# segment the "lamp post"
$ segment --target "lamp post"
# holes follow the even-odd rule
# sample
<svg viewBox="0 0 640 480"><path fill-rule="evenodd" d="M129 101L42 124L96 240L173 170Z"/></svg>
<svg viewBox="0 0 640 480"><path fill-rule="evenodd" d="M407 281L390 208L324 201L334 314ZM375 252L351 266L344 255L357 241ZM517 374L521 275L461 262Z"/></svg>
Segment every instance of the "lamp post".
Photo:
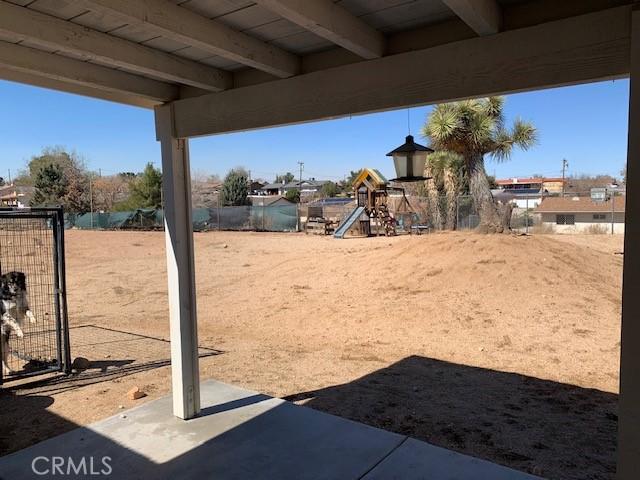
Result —
<svg viewBox="0 0 640 480"><path fill-rule="evenodd" d="M391 181L406 182L426 181L428 178L424 176L424 170L428 153L433 153L433 150L425 146L416 143L412 135L408 135L404 144L391 151L386 156L392 156L397 177Z"/></svg>

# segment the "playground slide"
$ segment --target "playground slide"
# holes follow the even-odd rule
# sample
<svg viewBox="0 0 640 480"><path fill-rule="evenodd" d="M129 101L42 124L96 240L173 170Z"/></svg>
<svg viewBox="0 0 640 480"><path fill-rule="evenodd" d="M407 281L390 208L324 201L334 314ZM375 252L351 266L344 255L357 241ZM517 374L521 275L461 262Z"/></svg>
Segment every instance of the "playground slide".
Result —
<svg viewBox="0 0 640 480"><path fill-rule="evenodd" d="M359 206L353 210L336 230L334 234L334 238L344 238L346 233L353 225L359 218L362 213L364 212L365 208L364 206Z"/></svg>

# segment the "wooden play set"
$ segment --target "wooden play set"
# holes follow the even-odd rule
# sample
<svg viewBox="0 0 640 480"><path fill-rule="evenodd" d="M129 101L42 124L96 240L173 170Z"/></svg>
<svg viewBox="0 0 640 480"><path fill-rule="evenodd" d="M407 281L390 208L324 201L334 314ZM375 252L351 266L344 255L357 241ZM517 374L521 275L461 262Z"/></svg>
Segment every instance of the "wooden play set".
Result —
<svg viewBox="0 0 640 480"><path fill-rule="evenodd" d="M334 233L336 225L336 222L333 221L324 217L323 206L309 206L308 209L307 220L305 224L305 233L309 233L321 235L330 235Z"/></svg>
<svg viewBox="0 0 640 480"><path fill-rule="evenodd" d="M405 195L404 188L391 186L385 177L377 170L364 167L352 184L356 203L356 207L340 224L334 233L334 238L344 238L348 231L357 229L360 235L367 236L377 236L381 235L390 236L396 235L400 229L409 233L412 228L405 221L398 223L398 218L407 219L409 223L415 215ZM389 195L391 191L401 192L401 202L395 210L395 217L390 214L388 205ZM409 226L407 231L404 226Z"/></svg>

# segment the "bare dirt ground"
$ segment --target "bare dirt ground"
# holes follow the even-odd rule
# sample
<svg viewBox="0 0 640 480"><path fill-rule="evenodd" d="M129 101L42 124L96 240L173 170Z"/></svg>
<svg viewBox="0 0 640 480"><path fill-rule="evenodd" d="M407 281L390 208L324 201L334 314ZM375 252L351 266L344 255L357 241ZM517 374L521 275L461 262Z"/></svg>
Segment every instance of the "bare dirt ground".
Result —
<svg viewBox="0 0 640 480"><path fill-rule="evenodd" d="M622 236L482 236L467 232L406 237L341 240L305 235L220 232L196 234L196 263L200 345L210 354L201 360L201 375L280 397L553 479L613 479L615 464L622 254ZM97 420L169 392L168 327L163 233L159 232L98 232L68 231L67 236L68 285L73 354L89 357L93 368L74 379L18 387L0 396L3 427L0 437L0 453L14 450L73 427ZM126 391L137 385L149 394L144 400L128 401Z"/></svg>

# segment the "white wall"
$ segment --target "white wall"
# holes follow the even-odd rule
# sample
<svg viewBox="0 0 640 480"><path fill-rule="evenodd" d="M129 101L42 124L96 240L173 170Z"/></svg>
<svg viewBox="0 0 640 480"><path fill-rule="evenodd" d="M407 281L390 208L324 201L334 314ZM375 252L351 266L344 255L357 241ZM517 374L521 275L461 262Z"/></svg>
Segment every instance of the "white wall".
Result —
<svg viewBox="0 0 640 480"><path fill-rule="evenodd" d="M542 201L541 196L536 198L531 198L527 199L519 198L515 198L511 201L516 203L517 208L524 209L528 208L530 209L538 207Z"/></svg>
<svg viewBox="0 0 640 480"><path fill-rule="evenodd" d="M556 225L556 213L542 213L541 220L543 225L552 227L555 233L588 233L589 228L593 225L606 229L606 233L611 233L611 213L605 213L605 219L601 220L593 219L593 213L575 213L575 225ZM624 213L616 212L614 215L614 233L620 234L624 233Z"/></svg>

